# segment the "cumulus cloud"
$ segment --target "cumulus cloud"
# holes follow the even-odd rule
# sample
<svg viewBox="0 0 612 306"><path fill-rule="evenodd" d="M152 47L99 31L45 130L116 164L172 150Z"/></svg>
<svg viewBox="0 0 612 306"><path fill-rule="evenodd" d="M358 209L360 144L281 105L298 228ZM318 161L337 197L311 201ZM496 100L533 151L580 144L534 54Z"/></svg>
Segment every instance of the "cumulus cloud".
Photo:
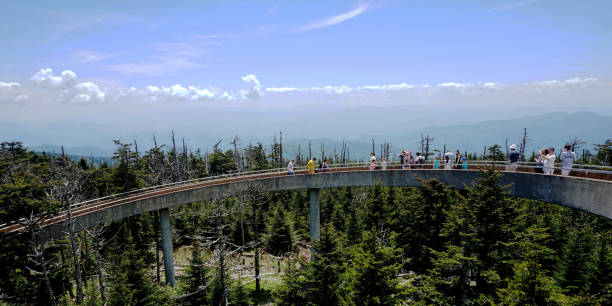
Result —
<svg viewBox="0 0 612 306"><path fill-rule="evenodd" d="M98 102L104 102L105 100L106 94L104 89L98 85L94 83L90 82L82 82L74 86L73 90L75 94L71 102L77 103Z"/></svg>
<svg viewBox="0 0 612 306"><path fill-rule="evenodd" d="M247 75L242 77L242 80L248 84L249 84L250 88L249 90L243 90L241 91L243 98L248 99L259 99L263 94L263 92L261 84L257 78L254 74L249 74Z"/></svg>
<svg viewBox="0 0 612 306"><path fill-rule="evenodd" d="M507 98L520 96L525 102L536 97L540 102L579 99L589 96L609 97L612 93L612 83L589 77L584 78L576 77L564 80L553 80L512 83L485 82L467 83L455 81L444 82L432 85L400 83L355 86L339 85L332 85L313 87L264 87L255 74L248 74L241 77L244 89L230 90L209 86L178 84L167 86L151 85L139 88L107 85L85 80L78 81L75 73L69 69L56 76L50 68L39 70L31 79L33 83L39 85L39 89L25 90L20 82L0 82L0 101L17 101L42 103L53 102L62 102L78 104L109 103L212 103L216 102L229 103L238 103L251 100L270 105L300 105L306 103L315 103L349 107L370 105L379 106L426 104L433 106L455 101L455 105L483 106L502 105ZM602 98L592 100L594 104L601 105Z"/></svg>
<svg viewBox="0 0 612 306"><path fill-rule="evenodd" d="M73 72L69 70L65 70L59 75L54 75L53 71L50 67L41 69L35 74L30 78L35 84L45 87L50 88L67 88L71 86L75 83L77 79L77 75Z"/></svg>
<svg viewBox="0 0 612 306"><path fill-rule="evenodd" d="M25 96L20 98L21 95L25 95L21 84L17 82L4 82L0 81L0 101L19 101L24 100Z"/></svg>
<svg viewBox="0 0 612 306"><path fill-rule="evenodd" d="M366 12L371 6L367 3L361 3L354 9L341 14L329 17L325 19L301 26L296 29L296 31L308 31L328 27L339 24L346 21L356 17Z"/></svg>

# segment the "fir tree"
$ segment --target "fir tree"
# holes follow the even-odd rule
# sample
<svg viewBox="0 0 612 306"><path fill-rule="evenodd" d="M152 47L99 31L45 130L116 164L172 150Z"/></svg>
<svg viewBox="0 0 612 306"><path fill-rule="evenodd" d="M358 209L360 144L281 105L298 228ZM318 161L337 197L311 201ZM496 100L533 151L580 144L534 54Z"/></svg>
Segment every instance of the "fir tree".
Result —
<svg viewBox="0 0 612 306"><path fill-rule="evenodd" d="M264 239L265 244L267 251L274 255L279 256L285 254L293 249L293 237L290 225L287 221L284 214L284 209L279 205L277 205L273 212L271 219L268 222L267 230Z"/></svg>
<svg viewBox="0 0 612 306"><path fill-rule="evenodd" d="M184 290L185 292L183 300L187 305L204 305L208 300L208 293L207 288L210 282L209 270L205 265L202 255L201 248L197 242L194 242L190 261L185 270L184 283Z"/></svg>
<svg viewBox="0 0 612 306"><path fill-rule="evenodd" d="M343 299L357 305L391 305L398 302L399 294L401 290L397 276L402 266L401 261L401 250L395 247L393 240L389 239L376 229L364 232L363 241L358 245L352 248L352 252L348 255L352 256L346 271L343 276L343 280L346 284L344 295Z"/></svg>

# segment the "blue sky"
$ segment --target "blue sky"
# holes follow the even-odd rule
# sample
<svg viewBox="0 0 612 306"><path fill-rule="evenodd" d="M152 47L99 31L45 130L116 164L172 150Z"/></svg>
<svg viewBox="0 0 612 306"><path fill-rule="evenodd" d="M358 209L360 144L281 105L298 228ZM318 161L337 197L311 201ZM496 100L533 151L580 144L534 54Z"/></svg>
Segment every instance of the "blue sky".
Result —
<svg viewBox="0 0 612 306"><path fill-rule="evenodd" d="M253 112L262 112L273 118L307 109L324 109L336 111L374 107L391 112L396 108L411 109L479 110L478 114L460 120L474 122L498 117L501 110L508 116L557 110L612 113L612 1L603 0L411 1L386 0L374 1L0 1L0 109L0 122L83 122L105 124L126 124L138 112L157 118L170 113L180 117L185 111L218 118L221 113L248 128ZM111 120L101 114L116 114L119 108L123 114ZM167 128L181 123L181 119L168 119ZM438 123L433 118L421 119L423 124ZM458 119L448 115L444 122L456 123Z"/></svg>
<svg viewBox="0 0 612 306"><path fill-rule="evenodd" d="M29 76L41 68L70 69L83 77L107 79L129 86L188 84L238 87L241 76L252 73L269 86L291 86L298 87L400 83L485 82L516 82L593 76L608 80L612 75L612 1L539 1L520 0L516 1L390 1L368 2L344 1L294 1L290 2L254 1L148 1L144 2L108 1L5 1L0 16L0 35L4 46L0 52L0 75L17 77ZM299 31L304 27L361 8L360 14L337 24Z"/></svg>

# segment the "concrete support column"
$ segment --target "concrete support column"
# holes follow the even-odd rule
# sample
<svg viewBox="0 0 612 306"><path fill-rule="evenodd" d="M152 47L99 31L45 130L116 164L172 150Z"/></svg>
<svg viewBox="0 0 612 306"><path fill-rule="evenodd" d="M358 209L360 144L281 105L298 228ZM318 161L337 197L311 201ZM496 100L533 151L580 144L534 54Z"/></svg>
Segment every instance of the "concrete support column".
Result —
<svg viewBox="0 0 612 306"><path fill-rule="evenodd" d="M174 269L173 262L173 250L171 233L170 216L168 207L163 209L159 210L160 214L160 221L162 237L162 248L163 252L165 273L166 282L172 286L176 285L175 284Z"/></svg>
<svg viewBox="0 0 612 306"><path fill-rule="evenodd" d="M311 242L314 242L314 240L319 240L320 236L320 208L319 193L320 189L312 188L309 191L310 215L310 230ZM311 260L313 259L314 249L311 243Z"/></svg>

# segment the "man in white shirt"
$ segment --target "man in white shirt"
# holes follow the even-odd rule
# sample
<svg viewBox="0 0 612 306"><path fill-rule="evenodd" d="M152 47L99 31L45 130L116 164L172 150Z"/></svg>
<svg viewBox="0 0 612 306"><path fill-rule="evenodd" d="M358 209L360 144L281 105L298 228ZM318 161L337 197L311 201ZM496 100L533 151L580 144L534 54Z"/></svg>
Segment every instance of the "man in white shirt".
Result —
<svg viewBox="0 0 612 306"><path fill-rule="evenodd" d="M573 162L577 160L577 158L576 153L571 151L571 147L569 144L564 147L564 151L560 154L560 158L562 162L562 175L566 176L570 174L571 169L573 166Z"/></svg>
<svg viewBox="0 0 612 306"><path fill-rule="evenodd" d="M444 168L446 170L451 170L456 158L455 154L450 151L452 150L447 150L447 153L444 154L445 159L447 159Z"/></svg>
<svg viewBox="0 0 612 306"><path fill-rule="evenodd" d="M542 156L544 172L544 174L549 175L550 175L554 174L554 165L556 158L555 151L556 150L552 147L548 149L548 155Z"/></svg>
<svg viewBox="0 0 612 306"><path fill-rule="evenodd" d="M294 173L294 160L291 160L288 165L287 167L288 171L288 175L293 175Z"/></svg>

